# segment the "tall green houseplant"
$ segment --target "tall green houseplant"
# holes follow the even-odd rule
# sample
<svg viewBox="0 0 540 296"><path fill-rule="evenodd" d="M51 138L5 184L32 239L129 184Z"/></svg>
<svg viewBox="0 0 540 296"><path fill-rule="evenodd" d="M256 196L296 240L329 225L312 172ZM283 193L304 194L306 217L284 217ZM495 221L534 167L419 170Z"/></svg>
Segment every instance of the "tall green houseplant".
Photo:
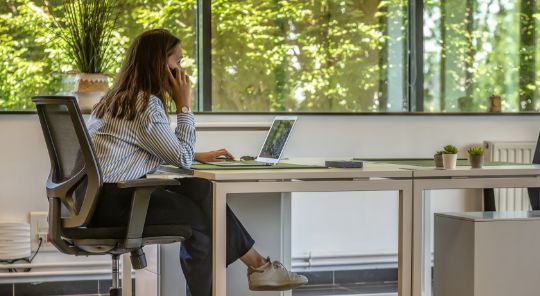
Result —
<svg viewBox="0 0 540 296"><path fill-rule="evenodd" d="M112 42L113 34L118 18L118 0L68 0L63 3L63 13L54 17L54 22L58 30L58 37L63 40L65 54L72 62L76 70L74 93L78 97L80 109L88 113L108 89L108 78L105 74L109 71L116 57L112 53Z"/></svg>
<svg viewBox="0 0 540 296"><path fill-rule="evenodd" d="M64 52L72 60L75 67L80 73L104 73L109 70L115 58L111 53L113 33L118 19L118 5L117 0L71 0L64 1L62 14L53 18L58 29L58 37L64 40L65 44Z"/></svg>

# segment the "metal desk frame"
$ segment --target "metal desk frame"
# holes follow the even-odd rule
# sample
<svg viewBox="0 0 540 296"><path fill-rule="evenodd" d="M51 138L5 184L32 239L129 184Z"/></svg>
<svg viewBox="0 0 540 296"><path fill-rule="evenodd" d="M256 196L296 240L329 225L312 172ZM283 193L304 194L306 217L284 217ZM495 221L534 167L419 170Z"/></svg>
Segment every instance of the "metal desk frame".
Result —
<svg viewBox="0 0 540 296"><path fill-rule="evenodd" d="M352 191L399 191L399 229L398 252L398 294L404 296L409 296L411 292L411 283L412 225L412 175L410 171L389 167L383 170L371 169L356 170L352 169L323 169L269 170L223 171L196 171L195 176L211 180L214 185L214 212L213 255L213 296L222 296L226 295L226 269L225 265L226 245L226 200L228 194L237 193L257 193L280 192L284 193L301 192L329 192Z"/></svg>

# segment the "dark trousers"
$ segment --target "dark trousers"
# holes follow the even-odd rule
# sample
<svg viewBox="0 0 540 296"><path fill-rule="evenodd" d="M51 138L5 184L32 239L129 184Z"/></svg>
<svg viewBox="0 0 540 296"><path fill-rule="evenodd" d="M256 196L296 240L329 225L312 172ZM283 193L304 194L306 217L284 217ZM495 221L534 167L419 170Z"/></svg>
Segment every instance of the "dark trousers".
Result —
<svg viewBox="0 0 540 296"><path fill-rule="evenodd" d="M189 288L188 295L195 296L211 296L212 286L212 183L207 180L199 178L180 178L181 185L156 190L152 195L147 214L145 225L160 225L179 224L190 225L193 229L191 237L182 243L180 253L180 262ZM120 189L114 184L105 184L91 225L95 227L100 226L123 226L127 224L133 189ZM231 264L245 254L254 245L254 241L241 223L227 205L227 265Z"/></svg>

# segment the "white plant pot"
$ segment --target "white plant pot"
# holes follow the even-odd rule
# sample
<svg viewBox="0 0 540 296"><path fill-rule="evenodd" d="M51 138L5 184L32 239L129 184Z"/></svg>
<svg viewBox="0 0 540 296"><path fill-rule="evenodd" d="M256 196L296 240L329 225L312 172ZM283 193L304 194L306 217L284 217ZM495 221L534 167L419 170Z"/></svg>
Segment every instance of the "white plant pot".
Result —
<svg viewBox="0 0 540 296"><path fill-rule="evenodd" d="M81 111L85 113L90 112L95 104L105 95L109 88L108 82L110 78L106 75L100 74L78 73L75 77L75 85L73 94L77 98Z"/></svg>
<svg viewBox="0 0 540 296"><path fill-rule="evenodd" d="M443 163L444 169L454 169L456 168L457 160L457 154L443 154Z"/></svg>

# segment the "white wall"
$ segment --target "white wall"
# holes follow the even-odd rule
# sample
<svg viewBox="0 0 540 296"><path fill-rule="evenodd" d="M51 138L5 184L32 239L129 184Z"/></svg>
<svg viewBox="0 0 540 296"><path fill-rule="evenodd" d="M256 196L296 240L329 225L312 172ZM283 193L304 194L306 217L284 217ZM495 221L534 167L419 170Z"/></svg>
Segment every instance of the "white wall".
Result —
<svg viewBox="0 0 540 296"><path fill-rule="evenodd" d="M431 157L434 151L446 144L451 143L459 147L488 140L521 141L535 141L540 129L540 116L421 116L413 115L391 116L311 116L301 116L283 157L315 157L336 158L359 157ZM293 256L309 254L354 254L395 253L397 241L397 195L393 193L345 193L341 194L297 194L293 199ZM47 211L44 187L44 182L48 174L49 162L37 115L0 115L0 220L27 221L29 211ZM198 133L197 150L205 150L226 147L236 156L256 154L265 135L265 131L203 131ZM223 126L231 122L248 122L269 123L273 117L256 115L244 116L202 115L197 117L197 122L206 126L210 125ZM445 193L434 201L433 207L459 211L465 207L464 200L443 198L453 193Z"/></svg>

